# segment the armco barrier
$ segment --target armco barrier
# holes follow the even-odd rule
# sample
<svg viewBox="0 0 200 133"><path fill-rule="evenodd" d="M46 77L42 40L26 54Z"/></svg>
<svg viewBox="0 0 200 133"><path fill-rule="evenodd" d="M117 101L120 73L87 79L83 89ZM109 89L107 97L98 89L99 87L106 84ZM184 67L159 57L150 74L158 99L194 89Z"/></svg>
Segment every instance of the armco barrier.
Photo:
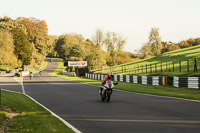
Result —
<svg viewBox="0 0 200 133"><path fill-rule="evenodd" d="M177 87L192 88L199 89L200 87L200 77L178 77L174 76L173 79L173 86Z"/></svg>
<svg viewBox="0 0 200 133"><path fill-rule="evenodd" d="M114 75L114 79L112 80L117 81L132 83L146 84L155 85L164 85L166 84L165 77L163 76L143 76L127 75ZM90 79L103 80L106 75L96 74L91 74L85 73L85 77Z"/></svg>

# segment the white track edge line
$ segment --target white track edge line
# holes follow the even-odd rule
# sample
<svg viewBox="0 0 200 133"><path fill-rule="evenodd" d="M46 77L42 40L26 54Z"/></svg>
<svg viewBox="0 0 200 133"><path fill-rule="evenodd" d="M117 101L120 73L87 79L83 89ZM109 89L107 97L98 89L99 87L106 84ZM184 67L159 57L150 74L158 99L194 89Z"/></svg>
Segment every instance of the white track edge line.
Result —
<svg viewBox="0 0 200 133"><path fill-rule="evenodd" d="M23 82L22 84L19 82L14 78L22 87L22 89L23 93L20 93L25 95L35 102L44 108L48 111L54 116L64 123L64 124L70 128L76 133L83 133L77 129L69 123L57 115L49 109L43 105L41 104L30 96L26 94L24 89ZM16 92L14 91L9 91L12 92Z"/></svg>
<svg viewBox="0 0 200 133"><path fill-rule="evenodd" d="M38 104L44 108L54 116L64 123L64 124L70 128L75 132L78 133L83 133L77 129L69 123L60 117L49 109L43 105L41 104L30 96L26 94L23 95L25 95Z"/></svg>
<svg viewBox="0 0 200 133"><path fill-rule="evenodd" d="M22 93L25 94L25 90L23 84L23 76L21 80L22 80L21 83L14 77L15 80L21 85L22 89Z"/></svg>
<svg viewBox="0 0 200 133"><path fill-rule="evenodd" d="M67 126L72 129L75 133L83 133L81 132L73 126L57 115L49 109L43 105L38 102L34 99L28 95L23 93L18 92L5 89L0 89L3 91L11 92L21 94L26 96L32 100L36 103L41 106L49 112L51 113L51 115L55 116L57 118L61 121Z"/></svg>

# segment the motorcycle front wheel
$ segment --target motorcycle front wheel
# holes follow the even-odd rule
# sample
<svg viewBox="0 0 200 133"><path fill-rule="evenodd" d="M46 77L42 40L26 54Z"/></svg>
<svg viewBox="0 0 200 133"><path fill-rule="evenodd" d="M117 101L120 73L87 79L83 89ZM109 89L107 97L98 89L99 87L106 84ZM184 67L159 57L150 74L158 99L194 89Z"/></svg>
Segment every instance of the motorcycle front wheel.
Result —
<svg viewBox="0 0 200 133"><path fill-rule="evenodd" d="M107 98L106 101L109 102L110 100L111 95L109 94L107 94Z"/></svg>
<svg viewBox="0 0 200 133"><path fill-rule="evenodd" d="M106 93L104 92L101 96L101 100L104 101L105 101L106 97Z"/></svg>

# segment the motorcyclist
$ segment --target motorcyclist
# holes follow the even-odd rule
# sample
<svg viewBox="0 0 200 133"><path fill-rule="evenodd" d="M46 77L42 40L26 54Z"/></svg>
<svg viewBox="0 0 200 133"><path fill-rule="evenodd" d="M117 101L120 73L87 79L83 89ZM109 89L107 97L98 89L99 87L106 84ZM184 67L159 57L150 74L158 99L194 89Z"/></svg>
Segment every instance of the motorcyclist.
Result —
<svg viewBox="0 0 200 133"><path fill-rule="evenodd" d="M34 78L33 77L33 74L34 73L30 72L30 79Z"/></svg>
<svg viewBox="0 0 200 133"><path fill-rule="evenodd" d="M99 91L99 92L101 96L103 88L106 83L107 80L111 80L111 82L114 77L114 75L111 71L109 74L104 77L104 80L102 80L102 86Z"/></svg>
<svg viewBox="0 0 200 133"><path fill-rule="evenodd" d="M40 77L42 75L42 71L39 71Z"/></svg>

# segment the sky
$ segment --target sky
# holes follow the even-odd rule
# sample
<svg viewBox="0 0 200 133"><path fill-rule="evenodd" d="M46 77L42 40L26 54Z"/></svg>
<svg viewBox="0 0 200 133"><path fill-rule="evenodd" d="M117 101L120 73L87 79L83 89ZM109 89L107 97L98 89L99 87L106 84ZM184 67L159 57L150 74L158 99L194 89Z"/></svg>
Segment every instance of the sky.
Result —
<svg viewBox="0 0 200 133"><path fill-rule="evenodd" d="M70 33L75 33L82 34L85 39L92 39L92 37L95 33L96 29L102 29L104 33L108 32L113 32L124 35L122 36L127 39L124 50L129 52L133 52L141 48L143 44L147 42L148 38L151 28L159 28L159 30L162 41L170 41L176 43L182 40L186 40L190 38L195 38L200 37L200 0L0 0L0 17L7 16L15 20L18 17L33 17L41 20L45 20L47 24L49 33L51 35L60 35Z"/></svg>

